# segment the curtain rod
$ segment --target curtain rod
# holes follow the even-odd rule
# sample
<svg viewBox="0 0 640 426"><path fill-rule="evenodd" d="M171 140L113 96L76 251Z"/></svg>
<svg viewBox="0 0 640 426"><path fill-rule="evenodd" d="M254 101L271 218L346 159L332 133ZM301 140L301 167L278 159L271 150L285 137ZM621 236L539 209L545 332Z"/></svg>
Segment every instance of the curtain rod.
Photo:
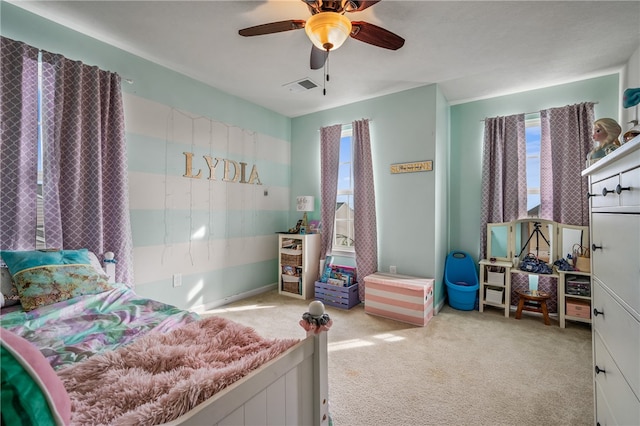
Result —
<svg viewBox="0 0 640 426"><path fill-rule="evenodd" d="M322 127L326 127L335 125L346 126L352 126L353 122L349 122L351 123L338 123L331 125L326 126L322 126ZM368 119L368 120L370 123L374 121L373 119ZM318 132L322 131L320 130L322 129L318 129ZM359 120L355 120L353 121L357 121ZM365 118L361 119L362 120Z"/></svg>
<svg viewBox="0 0 640 426"><path fill-rule="evenodd" d="M348 122L350 123L337 123L340 124L342 126L351 125L354 123L352 122ZM370 122L372 122L375 120L371 119L366 119ZM365 120L363 119L365 118L361 119L359 120ZM360 121L358 120L353 120L356 121Z"/></svg>
<svg viewBox="0 0 640 426"><path fill-rule="evenodd" d="M525 116L528 115L540 113L540 111L536 111L534 112L528 112L524 113ZM597 102L589 102L593 104L595 105L600 103L596 101ZM480 122L484 122L487 118L479 120ZM586 103L590 103L588 102L583 102Z"/></svg>

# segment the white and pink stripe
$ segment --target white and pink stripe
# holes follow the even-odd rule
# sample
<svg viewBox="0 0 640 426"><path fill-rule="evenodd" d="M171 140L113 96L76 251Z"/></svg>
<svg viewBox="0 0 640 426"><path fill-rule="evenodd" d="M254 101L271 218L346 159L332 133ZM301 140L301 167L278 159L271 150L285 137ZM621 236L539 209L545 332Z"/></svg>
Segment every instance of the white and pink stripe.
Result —
<svg viewBox="0 0 640 426"><path fill-rule="evenodd" d="M378 272L365 277L365 312L370 314L384 317L424 327L433 316L433 290L434 280L430 278L422 278L393 274L386 274Z"/></svg>

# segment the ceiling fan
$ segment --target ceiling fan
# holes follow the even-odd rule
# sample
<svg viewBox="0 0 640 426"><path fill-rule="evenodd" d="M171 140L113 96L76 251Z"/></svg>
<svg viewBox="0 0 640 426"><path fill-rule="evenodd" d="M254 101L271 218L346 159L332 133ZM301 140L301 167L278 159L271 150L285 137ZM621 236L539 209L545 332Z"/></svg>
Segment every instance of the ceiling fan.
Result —
<svg viewBox="0 0 640 426"><path fill-rule="evenodd" d="M286 20L259 25L239 30L239 34L246 37L262 35L301 29L304 28L307 35L313 43L310 59L311 69L319 69L323 67L330 51L339 48L349 36L357 40L376 46L396 51L404 45L405 39L385 29L370 23L359 21L351 21L343 14L363 11L382 0L365 1L347 0L301 0L306 4L312 15L307 21L301 20Z"/></svg>

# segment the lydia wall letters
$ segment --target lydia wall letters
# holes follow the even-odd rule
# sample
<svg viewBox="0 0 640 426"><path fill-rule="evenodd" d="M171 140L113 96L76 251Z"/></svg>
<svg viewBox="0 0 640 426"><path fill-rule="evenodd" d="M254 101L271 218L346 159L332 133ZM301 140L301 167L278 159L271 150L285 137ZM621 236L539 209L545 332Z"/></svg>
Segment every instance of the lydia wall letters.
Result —
<svg viewBox="0 0 640 426"><path fill-rule="evenodd" d="M224 170L222 180L226 182L230 182L262 185L255 165L253 165L248 181L246 178L246 169L247 163L234 161L234 160L219 158L213 158L205 154L203 157L209 169L209 175L208 180L216 180L216 170L222 161ZM202 179L202 170L198 169L197 175L193 173L193 153L187 152L183 152L185 159L185 173L183 177L195 179ZM231 166L233 166L233 174L231 171Z"/></svg>

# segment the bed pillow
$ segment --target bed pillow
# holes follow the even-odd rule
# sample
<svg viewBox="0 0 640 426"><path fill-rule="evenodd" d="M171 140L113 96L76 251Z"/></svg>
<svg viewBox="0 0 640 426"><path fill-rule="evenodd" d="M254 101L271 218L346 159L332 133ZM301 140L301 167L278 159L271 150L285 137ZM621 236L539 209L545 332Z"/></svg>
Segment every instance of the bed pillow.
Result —
<svg viewBox="0 0 640 426"><path fill-rule="evenodd" d="M103 273L106 274L105 269L98 258L96 254L89 250L88 255L90 263L99 273Z"/></svg>
<svg viewBox="0 0 640 426"><path fill-rule="evenodd" d="M31 343L3 328L0 333L0 386L2 390L1 397L2 413L2 424L69 424L71 417L71 402L68 394L62 382L40 351Z"/></svg>
<svg viewBox="0 0 640 426"><path fill-rule="evenodd" d="M107 275L98 273L92 265L72 264L74 265L50 265L35 267L23 270L14 275L14 282L17 288L22 306L25 311L29 311L39 307L48 305L84 295L95 294L110 290L114 287L109 283Z"/></svg>
<svg viewBox="0 0 640 426"><path fill-rule="evenodd" d="M0 256L8 267L11 274L14 278L17 273L25 269L39 266L50 265L77 264L81 264L90 265L88 249L79 249L77 250L59 250L11 251L4 251L0 252Z"/></svg>
<svg viewBox="0 0 640 426"><path fill-rule="evenodd" d="M0 303L0 307L6 307L19 304L20 302L18 293L16 288L14 284L10 273L8 268L4 266L0 266L0 294L2 297L3 303Z"/></svg>
<svg viewBox="0 0 640 426"><path fill-rule="evenodd" d="M1 252L2 257L13 277L13 281L23 308L26 311L66 300L83 295L100 293L109 290L114 287L108 282L108 276L96 270L91 264L87 248L77 250L37 251L5 251Z"/></svg>

